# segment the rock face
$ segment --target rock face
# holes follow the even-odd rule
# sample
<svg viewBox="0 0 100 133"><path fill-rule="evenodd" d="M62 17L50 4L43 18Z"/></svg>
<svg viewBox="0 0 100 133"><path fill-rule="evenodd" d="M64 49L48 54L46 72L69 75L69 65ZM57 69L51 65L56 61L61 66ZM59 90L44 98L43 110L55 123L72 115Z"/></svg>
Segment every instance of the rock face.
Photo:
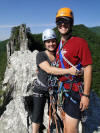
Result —
<svg viewBox="0 0 100 133"><path fill-rule="evenodd" d="M12 98L9 103L6 107L6 109L2 115L0 119L0 133L23 133L21 132L27 133L31 133L31 129L30 120L28 116L29 115L27 110L25 108L25 97L32 95L32 91L30 91L30 87L33 82L34 78L36 78L36 64L35 60L37 52L38 51L34 51L32 54L29 50L22 52L23 51L18 51L14 52L10 58L10 63L6 70L5 75L5 77L3 83L3 90L8 89L8 85L12 91L8 90L10 91L10 95Z"/></svg>
<svg viewBox="0 0 100 133"><path fill-rule="evenodd" d="M28 40L26 32L26 27L23 25L20 26L19 36L20 46L20 50L23 51L28 50Z"/></svg>
<svg viewBox="0 0 100 133"><path fill-rule="evenodd" d="M15 26L12 30L12 33L10 39L7 44L7 60L9 64L9 58L14 52L14 50L15 52L17 48L17 50L20 49L18 50L23 51L28 50L28 42L27 33L27 29L25 24L23 24L19 26L19 31L18 28L17 30ZM13 33L14 32L16 33Z"/></svg>

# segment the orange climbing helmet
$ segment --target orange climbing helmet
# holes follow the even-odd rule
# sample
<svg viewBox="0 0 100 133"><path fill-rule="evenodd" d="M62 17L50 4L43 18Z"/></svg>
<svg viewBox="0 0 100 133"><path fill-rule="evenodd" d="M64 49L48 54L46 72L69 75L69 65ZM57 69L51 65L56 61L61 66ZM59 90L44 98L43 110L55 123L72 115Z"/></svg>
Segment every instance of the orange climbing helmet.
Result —
<svg viewBox="0 0 100 133"><path fill-rule="evenodd" d="M73 26L73 23L74 19L72 10L69 8L65 7L60 9L59 9L56 15L56 22L60 20L62 18L69 21L69 23L70 21Z"/></svg>

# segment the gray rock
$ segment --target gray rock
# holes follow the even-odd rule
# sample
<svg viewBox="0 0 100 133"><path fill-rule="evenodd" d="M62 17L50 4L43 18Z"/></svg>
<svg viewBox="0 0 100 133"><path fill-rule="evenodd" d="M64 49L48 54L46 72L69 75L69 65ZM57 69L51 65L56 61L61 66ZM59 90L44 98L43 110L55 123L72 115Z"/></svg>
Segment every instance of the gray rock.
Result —
<svg viewBox="0 0 100 133"><path fill-rule="evenodd" d="M27 133L31 132L31 123L28 112L27 111L25 108L25 97L28 96L32 95L32 90L27 90L29 85L33 83L34 78L36 78L36 65L35 58L36 60L36 55L38 51L34 51L32 54L31 52L27 50L28 51L18 51L14 52L10 58L10 63L6 70L5 75L5 77L3 83L3 90L10 90L6 92L10 93L11 98L12 96L12 100L10 100L10 102L6 107L6 109L2 115L0 119L0 133L23 133L21 132ZM12 91L10 91L11 88ZM9 86L10 88L7 87ZM29 124L28 122L29 120Z"/></svg>
<svg viewBox="0 0 100 133"><path fill-rule="evenodd" d="M28 50L28 40L26 32L26 26L25 25L21 25L20 27L19 34L19 38L20 46L20 50L23 51Z"/></svg>
<svg viewBox="0 0 100 133"><path fill-rule="evenodd" d="M7 44L7 62L9 65L9 59L10 57L14 52L15 51L19 49L21 51L29 50L28 49L28 42L27 33L27 29L25 24L23 24L19 26L19 33L17 33L19 35L16 35L16 33L13 33L14 32L18 32L17 31L13 29L17 28L15 27L11 30L14 31L12 33L10 39Z"/></svg>

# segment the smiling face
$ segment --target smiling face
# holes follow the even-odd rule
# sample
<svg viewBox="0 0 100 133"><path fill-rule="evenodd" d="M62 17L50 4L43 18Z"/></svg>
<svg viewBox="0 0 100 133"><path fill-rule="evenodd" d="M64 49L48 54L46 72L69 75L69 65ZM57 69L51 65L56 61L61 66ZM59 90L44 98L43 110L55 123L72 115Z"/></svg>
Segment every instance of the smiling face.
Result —
<svg viewBox="0 0 100 133"><path fill-rule="evenodd" d="M65 25L63 22L58 28L59 32L63 35L68 33L70 29L70 24Z"/></svg>
<svg viewBox="0 0 100 133"><path fill-rule="evenodd" d="M49 52L54 52L56 50L57 44L55 37L54 39L50 39L45 41L45 46L46 50L51 51Z"/></svg>
<svg viewBox="0 0 100 133"><path fill-rule="evenodd" d="M68 33L70 29L70 25L69 21L67 21L63 19L60 20L56 23L58 28L59 32L63 35Z"/></svg>

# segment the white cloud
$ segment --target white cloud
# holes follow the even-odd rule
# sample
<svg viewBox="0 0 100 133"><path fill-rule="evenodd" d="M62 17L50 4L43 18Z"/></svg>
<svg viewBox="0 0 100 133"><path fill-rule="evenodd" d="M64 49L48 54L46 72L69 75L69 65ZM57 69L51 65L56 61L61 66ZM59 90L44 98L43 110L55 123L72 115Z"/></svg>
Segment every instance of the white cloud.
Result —
<svg viewBox="0 0 100 133"><path fill-rule="evenodd" d="M54 23L50 23L48 24L30 24L27 26L32 27L46 27L51 26L55 26L55 24Z"/></svg>
<svg viewBox="0 0 100 133"><path fill-rule="evenodd" d="M47 26L55 26L55 24L54 23L50 23L50 24L27 24L29 27L47 27ZM16 26L18 26L18 25L0 25L0 28L11 28ZM19 24L19 25L21 25Z"/></svg>
<svg viewBox="0 0 100 133"><path fill-rule="evenodd" d="M0 25L0 28L11 28L16 26L18 25Z"/></svg>

